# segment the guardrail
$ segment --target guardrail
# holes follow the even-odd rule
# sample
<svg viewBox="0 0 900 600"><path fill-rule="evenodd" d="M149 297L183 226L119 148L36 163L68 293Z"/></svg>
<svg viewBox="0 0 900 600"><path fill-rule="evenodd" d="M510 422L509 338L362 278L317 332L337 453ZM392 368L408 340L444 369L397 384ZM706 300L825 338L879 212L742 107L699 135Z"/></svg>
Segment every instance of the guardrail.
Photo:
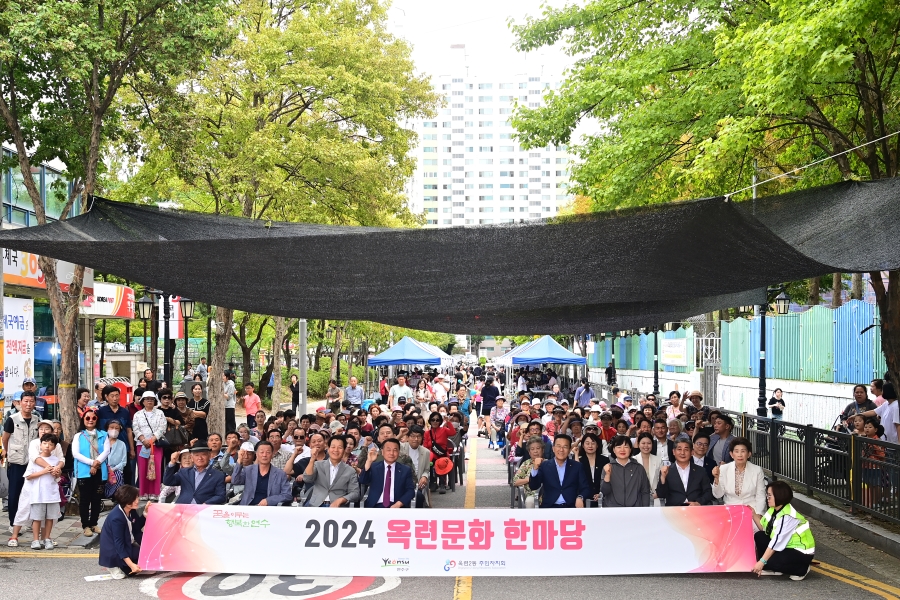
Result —
<svg viewBox="0 0 900 600"><path fill-rule="evenodd" d="M718 409L734 418L735 425L733 433L750 439L753 447L753 461L769 473L773 479L781 478L806 487L807 495L813 496L818 493L848 505L853 513L867 513L900 525L900 445L842 432L819 429L809 425L801 425L746 413L740 413Z"/></svg>

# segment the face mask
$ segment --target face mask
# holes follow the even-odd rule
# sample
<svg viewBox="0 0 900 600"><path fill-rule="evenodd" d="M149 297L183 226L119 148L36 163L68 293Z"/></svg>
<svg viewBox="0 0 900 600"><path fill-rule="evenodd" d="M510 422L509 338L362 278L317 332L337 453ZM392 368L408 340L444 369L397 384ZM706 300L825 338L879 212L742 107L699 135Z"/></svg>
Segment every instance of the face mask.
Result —
<svg viewBox="0 0 900 600"><path fill-rule="evenodd" d="M118 430L115 429L113 430L108 431L108 437L112 439L117 439L119 434Z"/></svg>

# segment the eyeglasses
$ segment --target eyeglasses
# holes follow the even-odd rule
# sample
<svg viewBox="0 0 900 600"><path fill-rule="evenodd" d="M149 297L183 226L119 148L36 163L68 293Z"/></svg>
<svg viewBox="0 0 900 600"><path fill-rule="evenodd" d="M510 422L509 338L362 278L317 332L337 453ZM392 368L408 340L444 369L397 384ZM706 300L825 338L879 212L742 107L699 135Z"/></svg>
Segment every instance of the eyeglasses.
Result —
<svg viewBox="0 0 900 600"><path fill-rule="evenodd" d="M87 421L96 421L97 419L97 417L95 416L85 415L84 420Z"/></svg>
<svg viewBox="0 0 900 600"><path fill-rule="evenodd" d="M708 443L702 442L695 442L694 445L700 447L708 447L709 445Z"/></svg>

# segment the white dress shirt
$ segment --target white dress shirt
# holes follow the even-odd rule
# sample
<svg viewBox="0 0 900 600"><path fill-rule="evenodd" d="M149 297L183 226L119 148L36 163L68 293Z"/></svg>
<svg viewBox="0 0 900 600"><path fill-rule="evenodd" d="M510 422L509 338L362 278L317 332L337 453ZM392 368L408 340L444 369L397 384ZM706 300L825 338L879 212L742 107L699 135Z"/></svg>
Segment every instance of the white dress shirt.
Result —
<svg viewBox="0 0 900 600"><path fill-rule="evenodd" d="M330 474L329 487L333 484L339 468L339 462L337 466L329 460ZM330 494L325 497L325 502L331 502Z"/></svg>
<svg viewBox="0 0 900 600"><path fill-rule="evenodd" d="M690 471L690 464L687 465L687 467L683 468L676 462L675 465L682 482L685 492L687 492L688 488L689 475Z"/></svg>

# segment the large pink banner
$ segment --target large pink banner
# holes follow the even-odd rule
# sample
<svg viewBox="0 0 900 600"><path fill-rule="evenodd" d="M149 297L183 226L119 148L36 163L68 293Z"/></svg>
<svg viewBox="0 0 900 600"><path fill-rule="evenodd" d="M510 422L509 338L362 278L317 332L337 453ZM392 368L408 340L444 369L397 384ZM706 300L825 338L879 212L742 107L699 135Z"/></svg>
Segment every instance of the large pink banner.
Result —
<svg viewBox="0 0 900 600"><path fill-rule="evenodd" d="M504 509L447 509L411 510L153 505L145 528L139 563L144 570L335 576L380 576L404 574L410 576L553 576L574 575L748 572L756 562L751 510L745 506L597 509L514 510ZM287 531L302 542L287 552L272 554L261 549L282 547ZM666 548L666 561L640 560L653 548Z"/></svg>

